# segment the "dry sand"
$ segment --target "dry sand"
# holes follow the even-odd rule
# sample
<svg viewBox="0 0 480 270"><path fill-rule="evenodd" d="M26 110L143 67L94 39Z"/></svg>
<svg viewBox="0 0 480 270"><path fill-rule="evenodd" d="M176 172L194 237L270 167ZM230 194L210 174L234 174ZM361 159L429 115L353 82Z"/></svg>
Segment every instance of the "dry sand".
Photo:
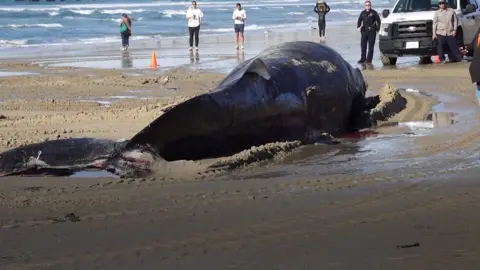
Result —
<svg viewBox="0 0 480 270"><path fill-rule="evenodd" d="M65 68L61 68L46 72L40 67L33 65L27 68L35 72L42 72L42 75L5 77L0 80L0 86L2 90L0 111L7 119L2 120L0 130L0 149L18 146L27 143L38 142L48 139L71 137L127 138L137 132L162 113L162 108L211 89L225 75L189 72L182 70L174 70L163 76L141 76L123 75L121 71L113 70L88 70ZM11 70L26 70L26 64L4 64ZM94 100L113 102L109 107ZM133 95L139 98L132 99Z"/></svg>
<svg viewBox="0 0 480 270"><path fill-rule="evenodd" d="M410 139L415 147L410 150L394 149L406 162L397 169L350 173L325 173L319 170L308 173L294 171L283 177L260 177L255 174L262 170L254 168L244 171L240 179L235 174L174 179L163 176L148 179L116 180L109 178L95 178L9 177L0 179L0 269L319 269L476 269L480 242L478 213L480 194L478 187L478 134L477 111L466 63L431 67L374 71L364 71L371 90L379 89L388 83L407 88L418 88L427 93L449 95L446 103L457 109L464 122L447 129ZM0 80L1 97L0 114L7 118L0 120L0 149L5 150L22 144L67 137L96 137L117 139L130 137L159 115L163 107L207 90L215 85L224 75L197 73L182 69L157 77L126 75L120 71L66 68L47 70L25 64L9 63L0 68L41 72L39 76L5 77ZM421 121L437 101L435 97L422 96L411 92L400 92L407 102L404 111L381 123L377 131L392 134L404 133L406 128L396 127L396 122ZM105 99L110 96L134 95L129 92L157 99L143 100L122 99L107 106L78 99ZM265 169L274 176L279 166Z"/></svg>

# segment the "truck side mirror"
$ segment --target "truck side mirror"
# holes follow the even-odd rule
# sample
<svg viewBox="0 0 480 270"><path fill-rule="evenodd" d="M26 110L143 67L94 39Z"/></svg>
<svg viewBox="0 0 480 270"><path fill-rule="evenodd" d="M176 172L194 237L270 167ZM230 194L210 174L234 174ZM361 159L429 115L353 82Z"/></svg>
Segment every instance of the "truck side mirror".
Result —
<svg viewBox="0 0 480 270"><path fill-rule="evenodd" d="M382 11L382 15L385 19L386 18L389 16L389 9L385 9Z"/></svg>
<svg viewBox="0 0 480 270"><path fill-rule="evenodd" d="M475 12L476 8L473 4L467 4L465 10L465 14L467 14Z"/></svg>

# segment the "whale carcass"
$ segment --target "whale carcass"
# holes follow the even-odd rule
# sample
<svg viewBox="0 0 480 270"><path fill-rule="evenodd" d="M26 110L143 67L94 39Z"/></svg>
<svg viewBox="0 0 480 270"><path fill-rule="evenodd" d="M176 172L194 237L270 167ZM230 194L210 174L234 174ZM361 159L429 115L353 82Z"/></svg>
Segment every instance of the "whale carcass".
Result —
<svg viewBox="0 0 480 270"><path fill-rule="evenodd" d="M358 68L354 68L330 47L317 43L305 41L294 41L267 48L259 54L234 68L218 85L213 91L192 98L175 106L155 120L132 138L126 146L126 150L141 149L147 148L167 161L180 160L194 160L229 155L251 147L271 142L295 140L312 140L318 134L327 133L333 136L350 131L359 115L363 113L366 108L365 94L367 86L363 76Z"/></svg>
<svg viewBox="0 0 480 270"><path fill-rule="evenodd" d="M49 153L48 160L44 160L48 167L66 166L72 168L93 166L122 176L144 174L150 172L150 165L159 159L168 161L181 160L196 160L230 155L252 147L279 141L292 141L313 142L322 134L326 133L335 136L355 130L364 119L368 119L368 112L378 101L378 96L370 100L365 97L367 85L360 70L351 66L343 57L330 47L317 43L305 41L296 41L279 44L266 49L256 56L238 65L222 80L214 90L200 95L172 107L129 140L120 144L112 142L90 140L57 142L48 142L11 150L7 153L0 154L3 158L0 169L10 171L19 164L4 160L6 156L22 157L35 156L40 149L44 154ZM70 162L55 162L55 159L65 159ZM81 144L93 146L85 149ZM23 154L27 148L29 154Z"/></svg>

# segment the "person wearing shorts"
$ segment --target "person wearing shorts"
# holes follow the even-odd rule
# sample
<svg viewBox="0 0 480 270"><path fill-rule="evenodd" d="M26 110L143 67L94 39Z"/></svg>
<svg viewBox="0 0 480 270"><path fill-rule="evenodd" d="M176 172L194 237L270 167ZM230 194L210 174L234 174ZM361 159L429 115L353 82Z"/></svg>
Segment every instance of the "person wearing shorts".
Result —
<svg viewBox="0 0 480 270"><path fill-rule="evenodd" d="M244 47L244 29L246 17L246 13L244 9L242 9L241 5L242 4L238 3L236 5L236 9L233 11L232 18L234 21L234 25L236 48L237 50L239 47L239 40L240 42L240 48L243 49Z"/></svg>

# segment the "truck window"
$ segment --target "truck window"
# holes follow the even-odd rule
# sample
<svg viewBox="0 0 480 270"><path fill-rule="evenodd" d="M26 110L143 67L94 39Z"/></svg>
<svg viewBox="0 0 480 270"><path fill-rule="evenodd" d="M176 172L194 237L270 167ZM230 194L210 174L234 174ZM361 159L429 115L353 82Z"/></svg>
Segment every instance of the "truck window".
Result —
<svg viewBox="0 0 480 270"><path fill-rule="evenodd" d="M438 10L438 0L400 0L395 7L392 13L408 12L427 11L434 10ZM453 9L457 9L457 5L456 0L446 0L448 4L448 7Z"/></svg>

